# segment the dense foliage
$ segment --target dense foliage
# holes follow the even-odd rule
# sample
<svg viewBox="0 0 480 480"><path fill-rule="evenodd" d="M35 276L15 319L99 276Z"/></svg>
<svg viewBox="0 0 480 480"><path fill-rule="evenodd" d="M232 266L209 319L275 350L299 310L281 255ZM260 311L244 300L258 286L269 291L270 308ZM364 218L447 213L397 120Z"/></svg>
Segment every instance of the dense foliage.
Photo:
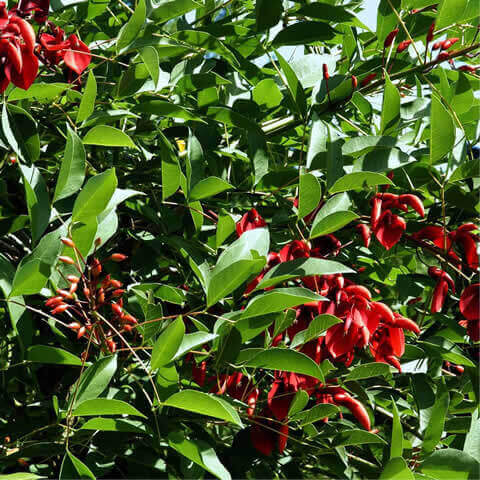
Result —
<svg viewBox="0 0 480 480"><path fill-rule="evenodd" d="M480 173L479 156L479 12L476 0L380 0L375 33L357 18L368 1L196 0L22 0L0 4L0 89L3 93L0 135L0 478L23 480L38 478L197 478L474 479L480 477L478 225Z"/></svg>

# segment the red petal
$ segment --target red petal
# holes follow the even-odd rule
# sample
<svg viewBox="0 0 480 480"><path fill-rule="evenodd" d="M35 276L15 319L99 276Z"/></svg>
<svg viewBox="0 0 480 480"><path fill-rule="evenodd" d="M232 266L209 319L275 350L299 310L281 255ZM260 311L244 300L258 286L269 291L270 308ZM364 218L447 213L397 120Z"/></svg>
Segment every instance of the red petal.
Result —
<svg viewBox="0 0 480 480"><path fill-rule="evenodd" d="M433 293L431 308L432 313L436 313L441 311L448 291L448 285L445 279L440 279L437 283Z"/></svg>
<svg viewBox="0 0 480 480"><path fill-rule="evenodd" d="M459 304L460 310L463 316L468 320L476 320L480 318L480 303L479 299L480 293L480 282L469 286L464 290L461 296Z"/></svg>
<svg viewBox="0 0 480 480"><path fill-rule="evenodd" d="M90 51L86 44L79 40L75 35L71 35L67 40L70 44L70 49L65 52L64 57L64 62L68 67L79 75L87 68L90 63L91 59Z"/></svg>
<svg viewBox="0 0 480 480"><path fill-rule="evenodd" d="M396 215L392 214L390 210L386 210L380 218L375 231L376 236L379 242L388 250L394 246L400 239L403 233L406 229L406 223L404 219Z"/></svg>
<svg viewBox="0 0 480 480"><path fill-rule="evenodd" d="M34 53L30 52L25 46L22 46L22 61L23 65L21 73L19 73L13 68L11 68L11 64L7 64L5 68L5 73L17 87L27 90L32 85L36 78L38 71L38 60Z"/></svg>

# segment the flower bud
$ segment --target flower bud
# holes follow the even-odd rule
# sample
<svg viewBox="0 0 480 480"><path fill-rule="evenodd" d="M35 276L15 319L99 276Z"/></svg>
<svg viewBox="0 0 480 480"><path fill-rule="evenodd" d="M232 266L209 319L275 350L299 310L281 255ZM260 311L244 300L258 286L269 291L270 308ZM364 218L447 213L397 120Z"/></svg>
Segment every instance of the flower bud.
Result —
<svg viewBox="0 0 480 480"><path fill-rule="evenodd" d="M407 49L408 47L412 42L411 40L406 40L401 42L400 42L397 48L397 53L400 53Z"/></svg>
<svg viewBox="0 0 480 480"><path fill-rule="evenodd" d="M328 68L327 64L324 63L322 67L323 71L323 76L325 80L327 80L329 79L329 75Z"/></svg>
<svg viewBox="0 0 480 480"><path fill-rule="evenodd" d="M125 290L123 289L117 289L113 291L112 294L113 297L121 297L125 292Z"/></svg>
<svg viewBox="0 0 480 480"><path fill-rule="evenodd" d="M358 81L356 76L352 75L351 78L352 84L352 88L355 89L356 89L358 85Z"/></svg>
<svg viewBox="0 0 480 480"><path fill-rule="evenodd" d="M79 281L79 277L78 277L74 275L69 275L66 277L69 282L72 283L78 283Z"/></svg>
<svg viewBox="0 0 480 480"><path fill-rule="evenodd" d="M75 262L71 257L67 256L60 256L59 259L59 261L63 262L63 263L72 265L76 263Z"/></svg>
<svg viewBox="0 0 480 480"><path fill-rule="evenodd" d="M361 83L361 87L364 87L370 83L377 75L376 73L372 73L366 76L366 77L362 79Z"/></svg>
<svg viewBox="0 0 480 480"><path fill-rule="evenodd" d="M45 303L45 306L48 307L53 307L57 306L61 303L63 303L63 297L61 296L50 297Z"/></svg>
<svg viewBox="0 0 480 480"><path fill-rule="evenodd" d="M114 314L121 317L123 314L122 309L118 304L114 303L112 303L111 306L111 308Z"/></svg>
<svg viewBox="0 0 480 480"><path fill-rule="evenodd" d="M67 327L73 330L79 330L81 327L80 323L76 322L73 322L69 324L68 323Z"/></svg>
<svg viewBox="0 0 480 480"><path fill-rule="evenodd" d="M71 305L65 304L60 304L60 305L53 309L51 312L52 315L56 315L56 314L65 312L70 306Z"/></svg>
<svg viewBox="0 0 480 480"><path fill-rule="evenodd" d="M110 259L115 262L121 262L127 259L128 257L125 255L119 253L115 253L110 256Z"/></svg>
<svg viewBox="0 0 480 480"><path fill-rule="evenodd" d="M96 277L97 277L101 274L102 270L102 266L100 262L97 258L94 258L92 262L91 271L93 276Z"/></svg>
<svg viewBox="0 0 480 480"><path fill-rule="evenodd" d="M75 245L72 239L68 238L61 238L61 242L65 245L72 248L75 248Z"/></svg>
<svg viewBox="0 0 480 480"><path fill-rule="evenodd" d="M458 37L452 37L454 38L449 38L444 41L441 46L442 51L443 50L447 50L456 43L459 39Z"/></svg>
<svg viewBox="0 0 480 480"><path fill-rule="evenodd" d="M432 50L438 50L443 45L443 41L438 41L434 43L432 47Z"/></svg>
<svg viewBox="0 0 480 480"><path fill-rule="evenodd" d="M395 39L395 38L399 32L399 30L400 29L396 28L388 34L384 42L384 49L385 49L391 46Z"/></svg>
<svg viewBox="0 0 480 480"><path fill-rule="evenodd" d="M427 44L431 42L433 40L434 36L435 22L433 22L430 26L427 34L426 39Z"/></svg>
<svg viewBox="0 0 480 480"><path fill-rule="evenodd" d="M79 339L83 337L86 333L86 329L83 325L82 328L81 326L77 333L77 339Z"/></svg>

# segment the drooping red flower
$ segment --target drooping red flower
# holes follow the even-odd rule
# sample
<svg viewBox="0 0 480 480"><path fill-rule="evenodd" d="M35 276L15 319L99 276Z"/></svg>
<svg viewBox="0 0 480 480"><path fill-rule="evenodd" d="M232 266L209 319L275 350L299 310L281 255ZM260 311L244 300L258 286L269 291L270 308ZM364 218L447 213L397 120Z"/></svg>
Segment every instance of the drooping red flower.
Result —
<svg viewBox="0 0 480 480"><path fill-rule="evenodd" d="M472 231L480 230L478 226L472 223L467 223L459 227L454 231L450 232L449 237L454 243L459 244L462 249L463 250L466 262L471 269L474 270L478 269L479 265L479 259L477 250L479 238L478 235L473 234Z"/></svg>
<svg viewBox="0 0 480 480"><path fill-rule="evenodd" d="M406 229L406 223L404 219L388 210L387 210L382 213L374 230L375 235L378 240L384 247L387 250L391 249L400 239Z"/></svg>
<svg viewBox="0 0 480 480"><path fill-rule="evenodd" d="M236 231L239 238L244 232L258 228L265 227L266 223L264 219L259 214L256 209L252 208L250 211L243 215L241 219L236 225Z"/></svg>
<svg viewBox="0 0 480 480"><path fill-rule="evenodd" d="M91 61L91 55L88 46L84 43L74 34L65 39L65 32L60 28L56 26L52 26L53 34L43 33L40 36L40 43L44 50L44 55L47 60L56 65L62 60L69 69L79 75L87 68Z"/></svg>
<svg viewBox="0 0 480 480"><path fill-rule="evenodd" d="M391 46L394 41L394 40L399 32L399 30L400 29L396 28L394 30L389 33L385 39L384 44L384 49L385 49Z"/></svg>
<svg viewBox="0 0 480 480"><path fill-rule="evenodd" d="M455 290L455 285L453 280L449 274L440 269L436 267L430 267L428 270L429 275L438 281L433 292L431 308L432 313L436 313L441 311L443 307L449 288L451 289L454 294Z"/></svg>
<svg viewBox="0 0 480 480"><path fill-rule="evenodd" d="M371 73L366 76L366 77L362 79L361 83L361 87L365 87L375 79L377 75L376 73Z"/></svg>
<svg viewBox="0 0 480 480"><path fill-rule="evenodd" d="M230 375L221 375L219 382L220 386L215 385L212 391L220 395L224 394L226 392L233 398L248 403L247 413L249 416L253 416L256 406L256 405L260 392L253 384L250 379L241 372L235 372Z"/></svg>
<svg viewBox="0 0 480 480"><path fill-rule="evenodd" d="M370 244L371 238L371 232L370 227L366 224L359 224L355 226L357 227L356 228L359 232L362 238L363 243L366 248L368 248Z"/></svg>
<svg viewBox="0 0 480 480"><path fill-rule="evenodd" d="M408 47L412 42L411 40L406 40L401 42L400 42L397 48L397 53L400 53L407 49Z"/></svg>
<svg viewBox="0 0 480 480"><path fill-rule="evenodd" d="M34 53L35 41L35 33L31 25L26 21L15 14L15 12L8 12L6 8L5 2L0 2L0 93L4 91L11 81L16 86L25 90L29 88L36 78L38 71L38 60Z"/></svg>
<svg viewBox="0 0 480 480"><path fill-rule="evenodd" d="M280 250L279 255L281 262L285 262L293 260L299 258L305 258L310 256L310 247L306 243L299 240L294 240L285 246Z"/></svg>
<svg viewBox="0 0 480 480"><path fill-rule="evenodd" d="M480 282L466 287L461 296L459 304L460 310L465 319L459 323L467 328L467 332L471 339L476 342L480 340Z"/></svg>
<svg viewBox="0 0 480 480"><path fill-rule="evenodd" d="M256 450L266 456L270 456L275 450L282 454L287 444L288 438L289 428L287 423L282 423L274 420L272 412L267 405L262 411L260 415L254 418L256 423L250 428L250 437L252 444Z"/></svg>
<svg viewBox="0 0 480 480"><path fill-rule="evenodd" d="M275 266L281 263L280 256L275 252L270 252L267 257L267 263L263 270L248 284L245 290L244 295L246 296L250 294L258 285L264 277L268 271L272 269Z"/></svg>
<svg viewBox="0 0 480 480"><path fill-rule="evenodd" d="M34 15L34 19L39 23L43 23L47 20L49 11L50 0L19 0L16 9L19 15L24 16L30 15L32 12Z"/></svg>
<svg viewBox="0 0 480 480"><path fill-rule="evenodd" d="M346 407L354 416L363 427L367 430L371 430L371 422L367 411L362 403L352 397L349 393L339 386L323 385L316 390L315 394L317 399L317 403L328 403Z"/></svg>

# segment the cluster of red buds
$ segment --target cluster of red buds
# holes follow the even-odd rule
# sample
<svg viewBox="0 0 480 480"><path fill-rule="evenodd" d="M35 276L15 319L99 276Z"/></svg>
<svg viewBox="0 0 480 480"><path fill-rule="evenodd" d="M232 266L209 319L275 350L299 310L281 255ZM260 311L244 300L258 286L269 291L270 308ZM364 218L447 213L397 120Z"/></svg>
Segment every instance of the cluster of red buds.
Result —
<svg viewBox="0 0 480 480"><path fill-rule="evenodd" d="M99 347L102 351L113 353L117 350L117 342L115 338L125 332L131 332L138 322L135 318L124 310L122 297L125 291L121 282L112 278L109 274L103 273L103 263L95 256L90 260L86 261L71 238L61 238L62 243L73 250L76 260L69 256L60 256L59 261L67 265L74 265L79 274L64 276L64 280L68 283L69 289L57 289L57 295L50 298L45 302L45 306L49 308L51 316L65 315L69 317L70 323L66 324L68 328L76 332L77 339L86 338L88 342ZM128 257L119 253L113 253L105 261L121 262ZM99 238L94 245L99 246Z"/></svg>
<svg viewBox="0 0 480 480"><path fill-rule="evenodd" d="M0 93L5 91L10 82L20 88L27 90L33 83L38 75L39 65L39 60L46 65L58 65L63 62L67 78L74 80L86 69L92 59L88 48L75 34L65 39L64 31L47 20L50 0L22 0L15 6L8 11L4 1L0 1ZM37 35L32 25L27 19L32 19L42 24ZM51 30L53 35L45 32Z"/></svg>

